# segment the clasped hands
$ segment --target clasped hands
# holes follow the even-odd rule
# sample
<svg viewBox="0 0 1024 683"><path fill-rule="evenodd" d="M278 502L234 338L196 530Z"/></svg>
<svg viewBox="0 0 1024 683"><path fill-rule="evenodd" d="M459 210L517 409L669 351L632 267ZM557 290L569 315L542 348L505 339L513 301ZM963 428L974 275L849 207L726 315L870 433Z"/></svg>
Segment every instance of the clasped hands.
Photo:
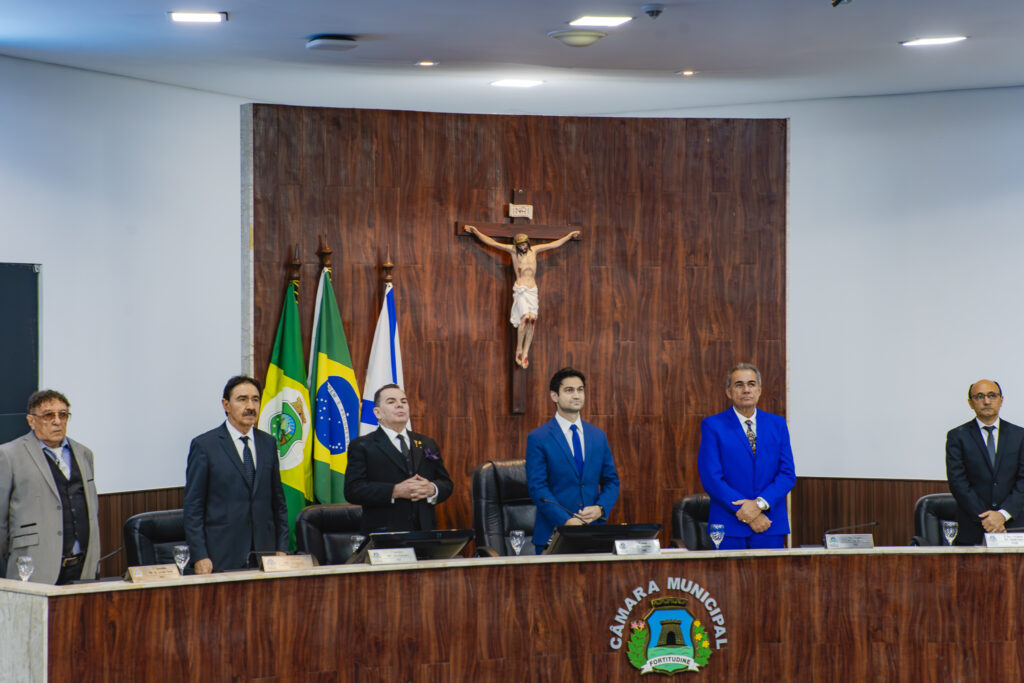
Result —
<svg viewBox="0 0 1024 683"><path fill-rule="evenodd" d="M768 516L763 513L757 505L756 500L744 499L732 501L732 505L741 505L740 509L736 512L736 516L739 521L749 525L755 533L762 533L770 527L772 523Z"/></svg>
<svg viewBox="0 0 1024 683"><path fill-rule="evenodd" d="M402 498L414 501L425 500L435 495L435 484L417 474L393 486L392 498L397 499Z"/></svg>
<svg viewBox="0 0 1024 683"><path fill-rule="evenodd" d="M1005 525L1006 520L1000 511L996 510L988 510L978 515L981 521L984 531L990 533L1002 533L1006 532Z"/></svg>
<svg viewBox="0 0 1024 683"><path fill-rule="evenodd" d="M589 524L601 518L602 514L601 506L593 505L582 508L565 522L565 525L573 526Z"/></svg>

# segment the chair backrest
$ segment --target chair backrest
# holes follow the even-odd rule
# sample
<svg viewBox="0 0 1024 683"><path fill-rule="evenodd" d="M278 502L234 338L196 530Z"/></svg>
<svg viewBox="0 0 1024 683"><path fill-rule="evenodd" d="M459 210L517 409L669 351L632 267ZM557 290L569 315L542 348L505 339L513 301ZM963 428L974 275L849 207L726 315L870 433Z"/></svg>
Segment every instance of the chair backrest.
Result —
<svg viewBox="0 0 1024 683"><path fill-rule="evenodd" d="M536 508L530 497L526 480L525 459L490 460L478 466L472 474L472 485L475 540L478 550L483 546L489 547L502 555L515 555L508 542L509 531L522 530L526 535L526 553L532 552L532 535L536 518Z"/></svg>
<svg viewBox="0 0 1024 683"><path fill-rule="evenodd" d="M300 552L307 552L315 557L320 565L335 564L344 564L355 552L366 538L360 531L362 512L361 506L350 504L331 504L327 505L315 505L304 508L297 515L295 525L297 548Z"/></svg>
<svg viewBox="0 0 1024 683"><path fill-rule="evenodd" d="M129 566L137 566L174 563L173 546L186 543L182 509L175 509L140 513L129 518L124 524L123 533L127 562Z"/></svg>
<svg viewBox="0 0 1024 683"><path fill-rule="evenodd" d="M686 548L690 550L714 550L714 545L709 536L707 527L710 508L710 497L706 494L691 494L676 500L673 506L672 518L673 540L681 540Z"/></svg>
<svg viewBox="0 0 1024 683"><path fill-rule="evenodd" d="M957 520L958 506L952 494L943 493L924 495L918 499L914 507L915 536L911 544L927 546L934 546L945 545L941 527L941 520Z"/></svg>

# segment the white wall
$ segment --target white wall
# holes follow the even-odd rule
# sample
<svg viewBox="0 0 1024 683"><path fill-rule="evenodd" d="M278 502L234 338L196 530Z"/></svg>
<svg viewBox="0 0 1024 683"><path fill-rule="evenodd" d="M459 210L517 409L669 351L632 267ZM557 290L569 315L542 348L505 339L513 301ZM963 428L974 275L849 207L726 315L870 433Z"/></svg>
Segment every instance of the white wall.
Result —
<svg viewBox="0 0 1024 683"><path fill-rule="evenodd" d="M790 168L788 239L788 414L799 476L944 479L945 432L973 417L965 396L970 382L985 377L997 379L1006 393L1002 417L1024 425L1024 323L1019 302L1024 278L1024 87L904 96L840 99L658 113L679 116L789 117L790 121Z"/></svg>
<svg viewBox="0 0 1024 683"><path fill-rule="evenodd" d="M41 263L41 386L64 391L73 405L69 435L95 450L98 490L107 492L183 485L188 440L224 419L219 400L225 378L240 371L241 286L239 100L201 92L0 57L0 262Z"/></svg>

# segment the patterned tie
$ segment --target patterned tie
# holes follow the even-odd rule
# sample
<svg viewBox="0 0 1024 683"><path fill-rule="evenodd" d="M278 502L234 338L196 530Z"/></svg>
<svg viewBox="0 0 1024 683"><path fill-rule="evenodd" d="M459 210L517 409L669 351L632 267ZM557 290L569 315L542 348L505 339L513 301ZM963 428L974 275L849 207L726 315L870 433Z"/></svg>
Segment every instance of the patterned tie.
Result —
<svg viewBox="0 0 1024 683"><path fill-rule="evenodd" d="M756 456L756 436L752 429L752 420L748 419L745 421L746 427L746 434L753 454Z"/></svg>
<svg viewBox="0 0 1024 683"><path fill-rule="evenodd" d="M60 470L65 479L70 479L70 467L63 457L59 457L49 448L44 447L43 450L45 454L53 460ZM62 453L63 455L63 448Z"/></svg>
<svg viewBox="0 0 1024 683"><path fill-rule="evenodd" d="M400 446L400 450L404 458L408 472L413 473L413 465L410 450L402 434L398 434L397 436Z"/></svg>
<svg viewBox="0 0 1024 683"><path fill-rule="evenodd" d="M577 432L578 426L574 424L570 426L572 433L572 441L573 457L579 473L582 477L583 467L583 450L578 431Z"/></svg>
<svg viewBox="0 0 1024 683"><path fill-rule="evenodd" d="M994 435L995 426L986 426L982 428L987 432L986 443L988 453L993 469L995 466L995 461L996 449Z"/></svg>
<svg viewBox="0 0 1024 683"><path fill-rule="evenodd" d="M249 436L241 436L240 438L243 443L243 464L250 486L253 486L255 479L255 467L253 455L248 443Z"/></svg>

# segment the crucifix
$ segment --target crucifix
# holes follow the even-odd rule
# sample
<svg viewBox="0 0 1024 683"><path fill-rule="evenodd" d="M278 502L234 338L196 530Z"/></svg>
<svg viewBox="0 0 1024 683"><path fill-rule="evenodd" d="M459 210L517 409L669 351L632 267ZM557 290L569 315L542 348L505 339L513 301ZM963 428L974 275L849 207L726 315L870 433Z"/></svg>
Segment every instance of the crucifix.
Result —
<svg viewBox="0 0 1024 683"><path fill-rule="evenodd" d="M509 223L456 223L457 236L474 236L485 245L498 249L510 255L515 279L512 292L512 302L510 321L516 331L512 385L512 413L523 413L525 409L525 374L514 370L529 368L529 351L534 335L539 305L539 293L535 278L537 271L537 254L560 247L571 239L579 240L582 232L576 228L563 235L564 228L532 224L533 206L525 203L525 190L519 189L513 191L513 200L508 206ZM530 242L539 239L553 239L553 241L534 246ZM511 244L495 241L495 237L513 240Z"/></svg>

